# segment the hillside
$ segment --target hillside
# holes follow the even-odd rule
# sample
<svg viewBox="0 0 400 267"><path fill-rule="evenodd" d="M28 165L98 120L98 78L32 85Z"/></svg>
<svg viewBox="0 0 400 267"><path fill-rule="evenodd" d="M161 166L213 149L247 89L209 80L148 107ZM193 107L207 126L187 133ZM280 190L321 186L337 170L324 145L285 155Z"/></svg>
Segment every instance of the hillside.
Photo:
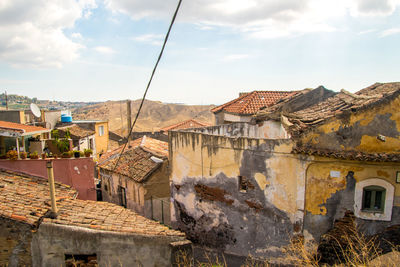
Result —
<svg viewBox="0 0 400 267"><path fill-rule="evenodd" d="M213 115L210 111L215 105L195 105L169 104L156 101L146 100L143 105L141 113L134 129L134 131L156 131L160 128L186 120L194 117L199 121L211 124L213 123ZM124 101L109 101L97 104L89 105L79 108L73 109L73 119L78 120L85 119L108 120L110 131L126 136L127 132L127 107L125 99ZM132 123L136 115L137 111L140 104L140 100L132 101ZM121 133L121 127L123 130Z"/></svg>

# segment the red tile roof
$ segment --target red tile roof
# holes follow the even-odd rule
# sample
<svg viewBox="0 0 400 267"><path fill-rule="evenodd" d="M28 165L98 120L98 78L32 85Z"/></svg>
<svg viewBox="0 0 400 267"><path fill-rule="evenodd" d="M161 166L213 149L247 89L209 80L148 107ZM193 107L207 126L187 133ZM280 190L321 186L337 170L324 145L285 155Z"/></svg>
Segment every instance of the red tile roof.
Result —
<svg viewBox="0 0 400 267"><path fill-rule="evenodd" d="M127 151L123 153L119 160L118 166L115 169L116 162L118 159L118 157L114 157L107 161L103 163L99 164L99 167L131 178L137 182L143 182L157 169L162 165L152 160L153 154L144 150L140 147L136 147Z"/></svg>
<svg viewBox="0 0 400 267"><path fill-rule="evenodd" d="M353 112L357 112L361 110L385 103L389 100L400 95L400 82L395 82L391 83L376 83L353 94L344 90L343 90L335 95L304 109L283 114L287 117L289 123L292 124L288 128L292 135L297 135L301 134L315 126L325 123L328 119L333 118L345 112L349 114ZM273 117L276 112L273 107L260 111L257 115L258 118ZM281 110L277 110L279 114Z"/></svg>
<svg viewBox="0 0 400 267"><path fill-rule="evenodd" d="M222 110L229 113L239 114L250 115L254 114L262 108L268 106L270 106L274 104L282 98L289 96L296 93L298 91L254 91L243 95L229 102L214 108L210 111L214 113L222 111Z"/></svg>
<svg viewBox="0 0 400 267"><path fill-rule="evenodd" d="M61 127L57 128L60 132L60 136L63 137L64 137L67 130L68 129L72 137L74 136L78 138L83 138L95 134L95 131L85 129L77 125L73 124L69 126Z"/></svg>
<svg viewBox="0 0 400 267"><path fill-rule="evenodd" d="M110 231L129 234L129 233L147 236L169 236L184 239L185 235L181 232L173 230L156 222L143 217L132 211L111 203L75 199L76 191L68 186L56 183L56 195L58 211L58 215L56 219L47 218L46 214L50 209L49 185L45 179L22 175L10 172L0 171L0 216L25 223L37 227L43 218L43 223L53 223L63 225L76 226L96 230Z"/></svg>
<svg viewBox="0 0 400 267"><path fill-rule="evenodd" d="M137 147L140 147L147 151L156 155L156 156L167 157L168 157L168 143L166 142L155 139L145 136L142 137L131 141L129 145L127 145L124 152L133 149ZM101 163L107 161L110 157L114 157L118 155L122 150L124 146L125 145L122 145L117 148L102 155L99 161Z"/></svg>
<svg viewBox="0 0 400 267"><path fill-rule="evenodd" d="M8 130L20 132L24 133L43 132L50 132L50 130L42 127L33 126L10 122L4 121L0 121L0 128L6 129Z"/></svg>
<svg viewBox="0 0 400 267"><path fill-rule="evenodd" d="M190 119L188 120L162 128L159 130L166 132L170 130L175 130L192 128L196 128L210 126L209 124L198 121L194 119Z"/></svg>

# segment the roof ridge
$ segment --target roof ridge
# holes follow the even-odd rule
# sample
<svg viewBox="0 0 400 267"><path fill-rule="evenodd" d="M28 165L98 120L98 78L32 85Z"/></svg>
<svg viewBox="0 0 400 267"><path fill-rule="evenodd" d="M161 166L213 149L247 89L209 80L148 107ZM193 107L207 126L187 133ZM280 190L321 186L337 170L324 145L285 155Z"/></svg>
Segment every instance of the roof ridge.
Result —
<svg viewBox="0 0 400 267"><path fill-rule="evenodd" d="M245 95L246 96L250 98L245 100L248 102L244 103L244 104L242 108L240 109L240 113L245 111L250 104L253 99L254 99L257 94L256 92L258 91L253 91Z"/></svg>

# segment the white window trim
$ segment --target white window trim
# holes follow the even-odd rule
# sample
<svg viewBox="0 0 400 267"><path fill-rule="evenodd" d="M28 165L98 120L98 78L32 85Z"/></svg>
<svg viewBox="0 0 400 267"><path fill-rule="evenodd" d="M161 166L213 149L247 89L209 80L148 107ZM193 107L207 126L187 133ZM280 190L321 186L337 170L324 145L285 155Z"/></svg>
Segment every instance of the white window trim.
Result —
<svg viewBox="0 0 400 267"><path fill-rule="evenodd" d="M378 178L373 178L365 180L356 183L355 192L355 197L354 210L355 216L362 219L371 220L387 221L391 221L393 204L394 198L394 186L390 183L382 179ZM368 186L379 186L385 188L386 191L385 196L385 203L384 212L371 212L363 211L362 209L363 193L363 189Z"/></svg>

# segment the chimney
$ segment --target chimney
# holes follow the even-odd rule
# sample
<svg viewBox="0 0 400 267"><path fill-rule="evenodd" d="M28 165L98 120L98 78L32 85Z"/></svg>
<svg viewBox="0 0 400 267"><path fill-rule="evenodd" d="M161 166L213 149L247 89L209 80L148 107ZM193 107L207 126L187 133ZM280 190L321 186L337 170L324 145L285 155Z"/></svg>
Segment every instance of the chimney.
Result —
<svg viewBox="0 0 400 267"><path fill-rule="evenodd" d="M247 92L239 92L239 97L244 96L242 95L246 95L249 93Z"/></svg>
<svg viewBox="0 0 400 267"><path fill-rule="evenodd" d="M47 171L48 175L48 180L50 189L51 207L51 211L50 218L51 218L55 219L57 216L57 212L58 212L56 204L55 190L54 175L53 168L53 164L51 160L50 160L46 162Z"/></svg>

